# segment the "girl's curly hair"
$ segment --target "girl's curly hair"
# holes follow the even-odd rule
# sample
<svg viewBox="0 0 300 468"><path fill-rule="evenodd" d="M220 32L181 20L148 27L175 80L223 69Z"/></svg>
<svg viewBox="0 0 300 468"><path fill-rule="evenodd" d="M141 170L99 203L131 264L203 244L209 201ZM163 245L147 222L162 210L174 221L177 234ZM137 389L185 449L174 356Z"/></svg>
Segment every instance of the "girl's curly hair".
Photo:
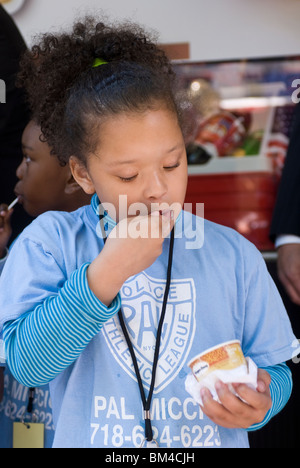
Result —
<svg viewBox="0 0 300 468"><path fill-rule="evenodd" d="M116 25L105 24L87 16L82 22L76 23L70 33L44 34L33 47L24 53L20 64L21 70L18 77L18 86L25 88L34 120L40 125L44 139L58 156L61 163L65 164L73 153L84 161L86 153L94 150L97 143L91 136L91 131L96 128L95 119L91 118L91 114L103 117L127 108L132 109L136 105L140 110L146 106L146 102L165 101L170 108L177 109L173 102L172 91L175 75L167 56L156 44L155 40L140 27L130 23L123 23ZM93 68L94 58L100 58L109 64ZM120 89L130 89L129 94L120 97Z"/></svg>

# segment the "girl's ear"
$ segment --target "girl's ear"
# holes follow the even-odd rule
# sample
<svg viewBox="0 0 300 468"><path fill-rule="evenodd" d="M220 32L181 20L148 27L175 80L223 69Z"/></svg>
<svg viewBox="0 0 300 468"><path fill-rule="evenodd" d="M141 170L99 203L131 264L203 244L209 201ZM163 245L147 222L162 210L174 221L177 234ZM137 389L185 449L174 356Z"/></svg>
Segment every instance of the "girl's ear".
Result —
<svg viewBox="0 0 300 468"><path fill-rule="evenodd" d="M83 189L85 193L91 195L95 193L95 190L94 185L88 173L87 169L83 163L77 158L75 156L71 156L69 160L69 164L71 171L73 177L79 186Z"/></svg>
<svg viewBox="0 0 300 468"><path fill-rule="evenodd" d="M71 170L69 170L69 175L65 185L65 190L64 190L66 195L72 195L77 192L82 192L82 188L81 187L76 181L73 176L71 172Z"/></svg>

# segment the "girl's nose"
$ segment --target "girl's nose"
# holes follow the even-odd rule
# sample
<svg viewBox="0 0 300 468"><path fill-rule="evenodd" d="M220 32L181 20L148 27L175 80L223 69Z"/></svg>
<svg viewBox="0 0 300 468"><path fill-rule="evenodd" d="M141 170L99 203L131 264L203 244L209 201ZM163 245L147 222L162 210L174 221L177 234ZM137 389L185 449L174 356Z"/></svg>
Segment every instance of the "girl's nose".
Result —
<svg viewBox="0 0 300 468"><path fill-rule="evenodd" d="M146 199L152 200L156 200L160 201L167 192L167 185L162 174L157 173L153 173L147 182L144 191L144 195Z"/></svg>

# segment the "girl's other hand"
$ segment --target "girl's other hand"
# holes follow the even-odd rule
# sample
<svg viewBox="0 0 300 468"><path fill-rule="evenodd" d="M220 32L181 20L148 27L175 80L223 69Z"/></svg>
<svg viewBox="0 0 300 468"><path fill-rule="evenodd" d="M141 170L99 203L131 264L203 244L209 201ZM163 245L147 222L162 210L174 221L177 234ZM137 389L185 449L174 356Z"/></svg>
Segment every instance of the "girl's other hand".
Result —
<svg viewBox="0 0 300 468"><path fill-rule="evenodd" d="M4 204L1 204L0 207L0 259L4 257L8 242L12 233L11 222L11 218L13 211L13 209L9 210L10 211L7 210L8 206Z"/></svg>
<svg viewBox="0 0 300 468"><path fill-rule="evenodd" d="M140 216L124 219L120 221L110 234L103 249L99 255L91 264L88 269L88 282L91 289L94 293L104 304L109 305L117 294L126 280L130 277L143 271L152 265L162 252L164 239L169 235L174 225L174 212L166 210L163 212L156 211L146 216Z"/></svg>
<svg viewBox="0 0 300 468"><path fill-rule="evenodd" d="M122 269L124 281L130 277L143 271L152 265L155 261L162 253L164 240L170 233L174 226L174 213L170 209L163 212L159 211L155 211L147 216L138 216L122 220L111 233L107 240L105 248L109 251L110 259L114 258L116 263L122 259Z"/></svg>

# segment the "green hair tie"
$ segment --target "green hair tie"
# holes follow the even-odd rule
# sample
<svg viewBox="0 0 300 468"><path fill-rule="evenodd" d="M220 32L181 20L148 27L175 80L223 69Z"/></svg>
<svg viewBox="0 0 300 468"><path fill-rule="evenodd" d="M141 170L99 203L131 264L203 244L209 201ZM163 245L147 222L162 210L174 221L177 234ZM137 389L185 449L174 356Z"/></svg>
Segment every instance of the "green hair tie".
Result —
<svg viewBox="0 0 300 468"><path fill-rule="evenodd" d="M93 68L96 68L100 66L108 63L108 62L102 59L98 58L96 58L93 63Z"/></svg>

